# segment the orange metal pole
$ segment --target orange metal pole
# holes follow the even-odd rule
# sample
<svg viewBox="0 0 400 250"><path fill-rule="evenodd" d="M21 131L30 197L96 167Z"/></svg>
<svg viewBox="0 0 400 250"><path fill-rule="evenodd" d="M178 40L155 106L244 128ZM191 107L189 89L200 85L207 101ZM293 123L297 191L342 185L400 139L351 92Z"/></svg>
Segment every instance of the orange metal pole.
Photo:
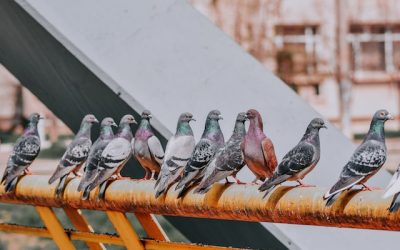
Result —
<svg viewBox="0 0 400 250"><path fill-rule="evenodd" d="M139 213L135 213L135 215L139 222L142 226L146 232L148 237L156 240L165 241L169 241L168 237L164 231L163 230L161 226L158 222L154 215L150 214Z"/></svg>
<svg viewBox="0 0 400 250"><path fill-rule="evenodd" d="M262 199L263 194L257 191L258 185L215 184L206 195L193 194L192 189L181 199L176 199L177 194L172 186L166 197L154 198L154 181L117 180L108 187L105 201L97 202L94 194L91 199L85 202L80 199L80 193L76 191L79 179L74 179L69 182L64 193L64 199L54 199L54 185L47 185L48 176L36 176L32 175L23 177L19 182L15 194L5 194L3 186L0 186L0 202L17 203L43 206L79 208L87 209L180 216L250 221L300 224L339 227L388 230L400 231L400 213L390 214L387 209L391 201L390 197L386 199L382 198L383 191L361 191L353 190L342 194L332 208L326 208L322 196L328 189L318 187L300 188L282 186L276 189L264 199Z"/></svg>

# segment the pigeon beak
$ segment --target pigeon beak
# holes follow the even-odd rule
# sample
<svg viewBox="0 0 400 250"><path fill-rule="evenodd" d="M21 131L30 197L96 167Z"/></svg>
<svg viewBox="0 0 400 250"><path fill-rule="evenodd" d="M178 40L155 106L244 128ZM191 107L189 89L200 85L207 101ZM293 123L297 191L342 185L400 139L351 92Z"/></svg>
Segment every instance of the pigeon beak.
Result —
<svg viewBox="0 0 400 250"><path fill-rule="evenodd" d="M321 128L323 128L327 129L327 126L326 125L322 125Z"/></svg>
<svg viewBox="0 0 400 250"><path fill-rule="evenodd" d="M219 120L223 120L223 119L222 115L219 115L218 118Z"/></svg>
<svg viewBox="0 0 400 250"><path fill-rule="evenodd" d="M118 126L114 121L111 125L111 126L118 127Z"/></svg>
<svg viewBox="0 0 400 250"><path fill-rule="evenodd" d="M39 120L44 119L46 118L42 116L39 116Z"/></svg>
<svg viewBox="0 0 400 250"><path fill-rule="evenodd" d="M99 122L95 117L93 121L95 123L99 123Z"/></svg>
<svg viewBox="0 0 400 250"><path fill-rule="evenodd" d="M151 113L149 116L148 114L148 118L152 118L152 117Z"/></svg>
<svg viewBox="0 0 400 250"><path fill-rule="evenodd" d="M196 121L196 119L192 118L190 118L190 121Z"/></svg>
<svg viewBox="0 0 400 250"><path fill-rule="evenodd" d="M133 120L132 123L137 124L138 124L136 120Z"/></svg>
<svg viewBox="0 0 400 250"><path fill-rule="evenodd" d="M390 113L385 117L389 120L394 120L394 116Z"/></svg>

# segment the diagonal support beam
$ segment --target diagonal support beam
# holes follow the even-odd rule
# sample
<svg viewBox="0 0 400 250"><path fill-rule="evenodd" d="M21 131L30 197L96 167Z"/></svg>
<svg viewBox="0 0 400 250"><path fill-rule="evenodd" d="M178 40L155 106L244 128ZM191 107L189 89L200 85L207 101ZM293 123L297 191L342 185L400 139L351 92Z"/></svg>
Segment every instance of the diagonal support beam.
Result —
<svg viewBox="0 0 400 250"><path fill-rule="evenodd" d="M52 238L56 244L60 249L72 250L76 249L69 237L64 230L63 226L62 225L54 213L52 209L48 207L37 206L35 207L40 217L44 223Z"/></svg>
<svg viewBox="0 0 400 250"><path fill-rule="evenodd" d="M63 209L67 216L70 220L73 225L76 229L77 230L83 232L88 232L92 233L94 232L93 228L92 228L84 217L79 209L65 208ZM106 249L103 244L99 243L90 242L86 242L87 245L90 250L104 250Z"/></svg>
<svg viewBox="0 0 400 250"><path fill-rule="evenodd" d="M149 238L153 238L155 240L165 241L169 241L169 239L167 235L164 231L154 215L153 214L141 213L135 213L135 215L138 220L146 232L146 233Z"/></svg>
<svg viewBox="0 0 400 250"><path fill-rule="evenodd" d="M124 243L125 247L129 250L143 250L145 249L138 236L132 227L128 219L125 214L121 212L107 211L106 212L111 222L118 233L120 237Z"/></svg>

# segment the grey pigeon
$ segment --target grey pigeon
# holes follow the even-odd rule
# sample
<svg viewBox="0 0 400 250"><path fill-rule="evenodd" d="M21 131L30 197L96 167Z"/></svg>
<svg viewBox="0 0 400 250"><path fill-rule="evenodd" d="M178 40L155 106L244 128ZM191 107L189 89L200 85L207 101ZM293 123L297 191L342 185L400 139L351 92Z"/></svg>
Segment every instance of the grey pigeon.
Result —
<svg viewBox="0 0 400 250"><path fill-rule="evenodd" d="M256 177L253 183L255 183L259 180L264 180L268 177L271 177L277 165L277 161L272 141L267 137L263 131L263 122L261 116L257 110L249 109L246 114L250 122L249 128L245 137L244 142L242 145L242 150L244 154L246 164Z"/></svg>
<svg viewBox="0 0 400 250"><path fill-rule="evenodd" d="M182 177L175 188L175 190L180 190L178 194L178 198L182 197L188 189L191 186L201 180L204 174L204 170L210 161L214 156L218 150L224 146L224 137L222 132L220 128L219 121L222 117L220 111L214 110L208 113L205 125L205 129L202 136L200 140L195 147L193 154L185 167Z"/></svg>
<svg viewBox="0 0 400 250"><path fill-rule="evenodd" d="M132 143L133 152L134 156L144 169L146 173L144 179L146 180L155 178L157 179L164 156L164 151L161 144L159 139L155 136L149 121L152 117L150 111L146 110L142 112L141 121L135 135L134 141Z"/></svg>
<svg viewBox="0 0 400 250"><path fill-rule="evenodd" d="M275 186L287 181L295 181L299 182L300 186L310 186L303 184L302 180L308 173L312 171L317 164L320 158L320 147L319 130L322 128L326 128L324 121L319 118L314 118L309 124L305 133L298 144L285 155L272 177L266 180L259 188L260 191L265 191L264 198Z"/></svg>
<svg viewBox="0 0 400 250"><path fill-rule="evenodd" d="M101 155L104 149L107 145L114 137L114 133L112 129L112 125L113 126L117 127L117 125L112 118L108 117L102 120L100 130L100 134L97 140L93 144L89 152L88 158L86 161L83 175L77 190L80 191L84 190L95 178L97 173L97 169Z"/></svg>
<svg viewBox="0 0 400 250"><path fill-rule="evenodd" d="M91 137L91 128L94 123L98 123L98 121L94 115L88 114L82 120L80 128L78 132L72 141L68 146L57 167L55 171L48 181L50 185L51 184L58 179L60 179L56 189L56 197L60 197L65 187L66 179L71 172L76 176L79 176L78 172L81 167L87 159L90 148L92 144Z"/></svg>
<svg viewBox="0 0 400 250"><path fill-rule="evenodd" d="M192 129L189 123L190 121L194 120L192 113L182 113L179 118L175 135L170 138L168 142L166 147L164 159L161 169L160 174L155 185L156 191L155 197L158 197L167 191L170 186L181 176L183 170L190 158L193 152L195 145L195 141Z"/></svg>
<svg viewBox="0 0 400 250"><path fill-rule="evenodd" d="M4 183L6 192L14 191L16 185L18 180L18 177L29 173L29 167L38 155L40 151L40 140L37 127L39 120L43 118L37 113L30 114L29 123L22 136L18 138L15 144L12 152L8 159L6 168L3 176L0 183Z"/></svg>
<svg viewBox="0 0 400 250"><path fill-rule="evenodd" d="M244 161L244 156L241 149L241 145L243 141L246 134L245 123L247 119L246 113L243 112L238 114L235 123L234 130L232 135L225 145L216 155L211 161L206 170L204 177L197 188L195 192L200 193L205 193L211 188L212 184L219 181L232 175L236 176L236 173L240 171L245 164Z"/></svg>
<svg viewBox="0 0 400 250"><path fill-rule="evenodd" d="M116 135L107 145L104 149L101 155L98 166L97 174L94 180L85 188L82 197L83 201L84 200L88 199L91 190L100 185L100 191L99 189L98 199L104 199L105 191L107 186L107 182L110 178L115 179L122 179L120 172L132 154L131 142L133 138L133 135L131 129L130 124L137 122L132 115L126 115L121 118L119 126L118 131Z"/></svg>
<svg viewBox="0 0 400 250"><path fill-rule="evenodd" d="M392 199L392 201L388 209L390 213L391 212L395 212L399 210L400 206L400 195L399 197L400 191L400 164L399 164L397 169L389 183L387 187L383 196L383 198L387 198L392 195L394 195Z"/></svg>
<svg viewBox="0 0 400 250"><path fill-rule="evenodd" d="M392 115L386 110L378 110L374 115L371 122L370 128L361 145L356 149L348 163L344 167L340 175L338 182L324 195L324 199L327 199L326 206L331 206L340 194L341 193L357 184L363 185L366 189L371 190L364 183L378 171L382 167L386 160L387 155L387 151L385 143L384 123L388 120L393 119Z"/></svg>

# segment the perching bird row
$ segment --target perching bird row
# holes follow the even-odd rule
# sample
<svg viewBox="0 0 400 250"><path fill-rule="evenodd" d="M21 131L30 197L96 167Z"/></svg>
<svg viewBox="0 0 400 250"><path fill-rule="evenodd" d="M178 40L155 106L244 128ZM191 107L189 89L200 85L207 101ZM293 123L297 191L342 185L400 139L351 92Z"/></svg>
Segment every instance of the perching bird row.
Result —
<svg viewBox="0 0 400 250"><path fill-rule="evenodd" d="M264 181L258 189L265 193L264 197L276 186L286 181L296 181L304 187L303 179L317 164L320 158L320 149L319 130L326 127L322 119L316 118L311 121L299 143L286 154L278 165L272 141L264 134L262 119L258 111L252 109L237 115L232 136L226 143L218 121L223 118L218 110L210 111L206 119L205 128L200 140L196 145L190 123L194 119L191 113L180 114L175 135L169 139L165 152L159 140L155 135L150 124L151 115L150 111L144 111L134 137L129 124L137 123L132 115L123 116L118 127L118 131L115 135L111 126L118 126L111 117L102 119L99 138L91 145L91 126L99 121L92 115L86 115L83 119L80 129L62 157L55 171L49 180L50 184L59 180L56 190L56 196L61 196L69 174L80 175L78 171L84 164L84 172L77 190L82 192L82 199L88 199L92 190L99 186L98 199L103 199L109 181L122 178L120 172L132 155L136 158L146 172L144 179L156 178L156 198L164 194L176 182L175 190L179 190L178 198L182 197L194 185L196 193L206 193L213 184L231 176L239 184L243 183L236 178L236 174L246 165L257 176L253 182ZM385 110L378 110L373 116L369 131L340 174L339 179L323 197L327 201L325 206L331 206L340 194L358 184L370 190L364 183L383 166L387 157L384 129L384 123L393 117ZM8 160L6 169L1 181L8 193L14 190L19 176L29 173L29 167L41 150L37 127L40 116L35 112L30 118L30 122L23 135L16 141L13 151ZM400 208L400 165L388 186L385 196L395 195L388 211L395 212ZM247 133L245 123L248 119L250 123Z"/></svg>

